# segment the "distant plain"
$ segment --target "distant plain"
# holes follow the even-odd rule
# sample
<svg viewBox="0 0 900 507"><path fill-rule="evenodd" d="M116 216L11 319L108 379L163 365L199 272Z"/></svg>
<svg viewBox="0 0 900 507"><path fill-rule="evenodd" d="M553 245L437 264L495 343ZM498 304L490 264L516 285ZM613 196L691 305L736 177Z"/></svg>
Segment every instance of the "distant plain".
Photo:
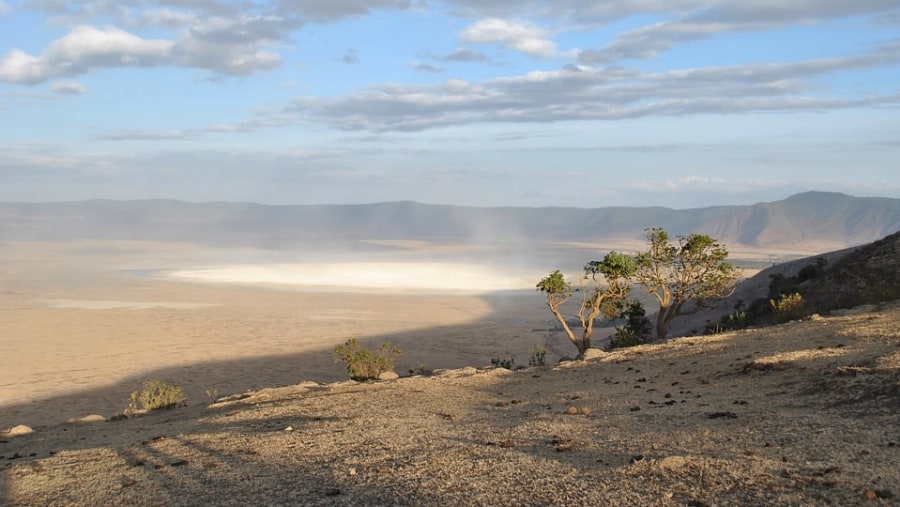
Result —
<svg viewBox="0 0 900 507"><path fill-rule="evenodd" d="M576 276L583 261L602 255L601 248L634 252L643 246L632 238L603 243L548 244L535 253L502 248L494 244L457 244L422 241L360 240L359 250L330 253L200 246L184 242L91 240L15 241L1 244L0 341L5 363L0 372L0 427L58 422L95 413L108 417L125 409L129 393L151 378L184 385L190 403L205 403L218 396L266 386L289 385L303 380L334 381L346 378L346 372L331 359L334 346L354 337L371 347L388 340L404 350L396 371L487 365L493 357L515 357L518 364L528 364L528 348L542 343L550 346L549 362L574 352L554 328L541 296L533 288L539 277L557 267ZM734 253L736 262L755 267L783 257L785 252L743 246Z"/></svg>

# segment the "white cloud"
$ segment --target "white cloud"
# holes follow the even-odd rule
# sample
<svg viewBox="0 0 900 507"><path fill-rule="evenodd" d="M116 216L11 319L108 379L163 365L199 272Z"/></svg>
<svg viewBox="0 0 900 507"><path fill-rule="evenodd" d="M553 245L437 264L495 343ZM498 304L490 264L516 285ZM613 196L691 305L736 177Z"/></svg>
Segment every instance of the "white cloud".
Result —
<svg viewBox="0 0 900 507"><path fill-rule="evenodd" d="M30 85L39 84L58 77L73 77L101 68L130 67L152 67L164 65L174 65L208 70L216 74L229 75L243 75L279 67L282 61L279 55L265 49L269 45L274 44L287 37L295 22L276 17L261 17L248 16L237 19L213 18L192 27L176 40L145 39L124 30L113 27L99 28L87 25L77 26L61 39L51 42L40 55L32 56L18 49L12 49L0 61L0 81Z"/></svg>
<svg viewBox="0 0 900 507"><path fill-rule="evenodd" d="M700 9L685 16L678 16L674 19L640 27L623 33L599 50L588 50L581 53L580 60L584 63L610 62L625 59L651 59L679 44L709 38L721 33L757 31L764 31L794 24L809 23L855 15L898 14L900 7L895 0L862 0L851 2L840 0L804 0L788 1L734 0L713 2L705 9Z"/></svg>
<svg viewBox="0 0 900 507"><path fill-rule="evenodd" d="M73 95L84 94L88 92L88 88L80 83L69 81L58 81L51 83L50 87L53 92L64 95Z"/></svg>
<svg viewBox="0 0 900 507"><path fill-rule="evenodd" d="M533 57L547 57L554 56L557 51L557 44L549 39L550 32L527 23L516 21L510 21L498 18L490 18L480 20L464 29L459 36L463 42L474 43L500 43L509 48Z"/></svg>
<svg viewBox="0 0 900 507"><path fill-rule="evenodd" d="M346 97L325 99L303 98L286 107L282 113L296 114L308 121L318 121L342 130L393 131L416 131L448 126L481 123L545 123L574 120L607 120L656 116L686 116L704 114L728 114L752 112L783 112L822 111L860 106L895 107L900 103L900 95L833 95L813 80L826 73L873 68L892 64L900 59L900 42L892 42L858 55L783 64L750 64L652 73L623 67L566 66L556 71L535 71L516 76L492 79L479 83L451 79L439 85L393 85L370 88Z"/></svg>
<svg viewBox="0 0 900 507"><path fill-rule="evenodd" d="M66 77L80 75L98 67L153 66L162 64L167 60L173 44L169 41L143 39L125 31L115 28L100 29L90 26L80 26L73 28L66 36L53 42L38 56L32 56L18 49L11 50L0 62L0 79L8 82L34 85L56 77Z"/></svg>
<svg viewBox="0 0 900 507"><path fill-rule="evenodd" d="M2 0L0 0L0 17L2 17L11 13L12 9L7 3Z"/></svg>

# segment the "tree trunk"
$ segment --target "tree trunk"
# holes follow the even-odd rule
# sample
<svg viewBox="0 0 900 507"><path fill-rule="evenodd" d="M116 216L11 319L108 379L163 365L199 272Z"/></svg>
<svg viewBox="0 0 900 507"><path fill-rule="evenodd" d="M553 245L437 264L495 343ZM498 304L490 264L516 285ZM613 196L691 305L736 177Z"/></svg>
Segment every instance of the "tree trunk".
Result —
<svg viewBox="0 0 900 507"><path fill-rule="evenodd" d="M579 350L579 357L583 357L586 350L590 348L591 338L593 332L593 328L586 328L583 333L580 345L578 348Z"/></svg>
<svg viewBox="0 0 900 507"><path fill-rule="evenodd" d="M668 326L671 319L669 315L671 307L667 306L665 307L661 307L657 318L656 328L657 340L661 341L665 339L668 333Z"/></svg>
<svg viewBox="0 0 900 507"><path fill-rule="evenodd" d="M583 356L582 344L582 340L577 339L576 337L566 321L563 315L556 309L551 307L551 311L566 333L571 342L574 344L579 351L579 356Z"/></svg>

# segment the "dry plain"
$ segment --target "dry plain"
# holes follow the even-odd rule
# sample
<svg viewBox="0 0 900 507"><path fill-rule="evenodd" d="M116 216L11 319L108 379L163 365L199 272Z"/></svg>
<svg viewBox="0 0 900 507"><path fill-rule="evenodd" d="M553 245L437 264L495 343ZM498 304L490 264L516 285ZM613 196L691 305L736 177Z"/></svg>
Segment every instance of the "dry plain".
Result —
<svg viewBox="0 0 900 507"><path fill-rule="evenodd" d="M526 363L528 347L547 341L550 324L539 296L530 290L490 294L459 290L468 272L440 273L438 264L414 274L431 290L389 288L370 271L364 274L347 262L346 276L377 278L361 288L303 287L294 283L215 283L199 281L186 271L213 263L244 266L248 258L261 256L258 252L204 250L191 245L123 242L24 243L0 247L0 348L4 365L0 370L0 429L16 424L38 425L93 414L108 416L120 412L144 379L159 379L184 386L191 403L206 403L216 396L262 387L292 384L302 380L331 381L346 378L346 372L331 359L334 346L354 337L373 347L387 340L405 351L397 366L401 373L411 368L442 368L489 364L492 357L514 355ZM487 282L515 287L508 277ZM439 290L440 278L457 290Z"/></svg>
<svg viewBox="0 0 900 507"><path fill-rule="evenodd" d="M900 487L900 306L868 307L825 318L708 337L686 338L599 355L592 360L514 371L481 367L493 356L515 355L525 363L527 347L549 339L555 354L569 354L566 343L554 342L543 303L533 291L490 294L372 290L297 290L274 284L261 287L176 280L153 274L207 265L214 254L181 244L32 244L3 247L0 313L4 369L0 370L0 427L28 423L35 432L18 436L0 434L0 503L11 505L689 505L896 505ZM405 349L399 367L463 368L385 382L331 382L346 375L331 359L332 346L353 335L374 346L386 339ZM149 377L185 385L190 406L119 421L73 424L60 421L90 414L109 415L121 411L130 393ZM214 396L233 393L243 395L213 403Z"/></svg>

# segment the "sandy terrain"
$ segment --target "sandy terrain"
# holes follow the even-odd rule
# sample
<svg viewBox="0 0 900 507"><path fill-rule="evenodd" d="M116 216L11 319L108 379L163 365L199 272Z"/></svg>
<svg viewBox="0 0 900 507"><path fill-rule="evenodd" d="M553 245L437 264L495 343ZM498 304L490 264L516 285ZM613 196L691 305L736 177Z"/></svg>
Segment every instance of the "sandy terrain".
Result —
<svg viewBox="0 0 900 507"><path fill-rule="evenodd" d="M206 277L206 282L247 275L246 261L260 252L206 251L182 244L102 243L40 243L4 245L0 249L0 345L3 366L0 370L0 429L16 424L39 425L91 414L107 416L120 412L143 380L156 378L184 386L191 403L206 403L215 396L268 386L288 385L303 380L331 381L346 378L346 372L331 360L334 346L354 336L371 347L388 340L404 349L397 370L489 364L491 357L513 355L527 364L527 349L546 340L550 323L539 296L530 290L499 295L436 291L442 275L450 288L462 288L473 279L514 289L516 280L507 276L484 279L490 274L472 267L421 263L411 270L430 291L416 292L413 278L405 279L406 291L377 288L404 274L376 264L364 287L303 290L272 277L276 269L261 270L264 286L202 283L189 275ZM321 284L336 279L338 264L330 263L314 279ZM164 275L179 274L169 279L147 276L165 267ZM221 267L223 259L233 261L232 269ZM293 277L313 274L301 272L294 266Z"/></svg>

